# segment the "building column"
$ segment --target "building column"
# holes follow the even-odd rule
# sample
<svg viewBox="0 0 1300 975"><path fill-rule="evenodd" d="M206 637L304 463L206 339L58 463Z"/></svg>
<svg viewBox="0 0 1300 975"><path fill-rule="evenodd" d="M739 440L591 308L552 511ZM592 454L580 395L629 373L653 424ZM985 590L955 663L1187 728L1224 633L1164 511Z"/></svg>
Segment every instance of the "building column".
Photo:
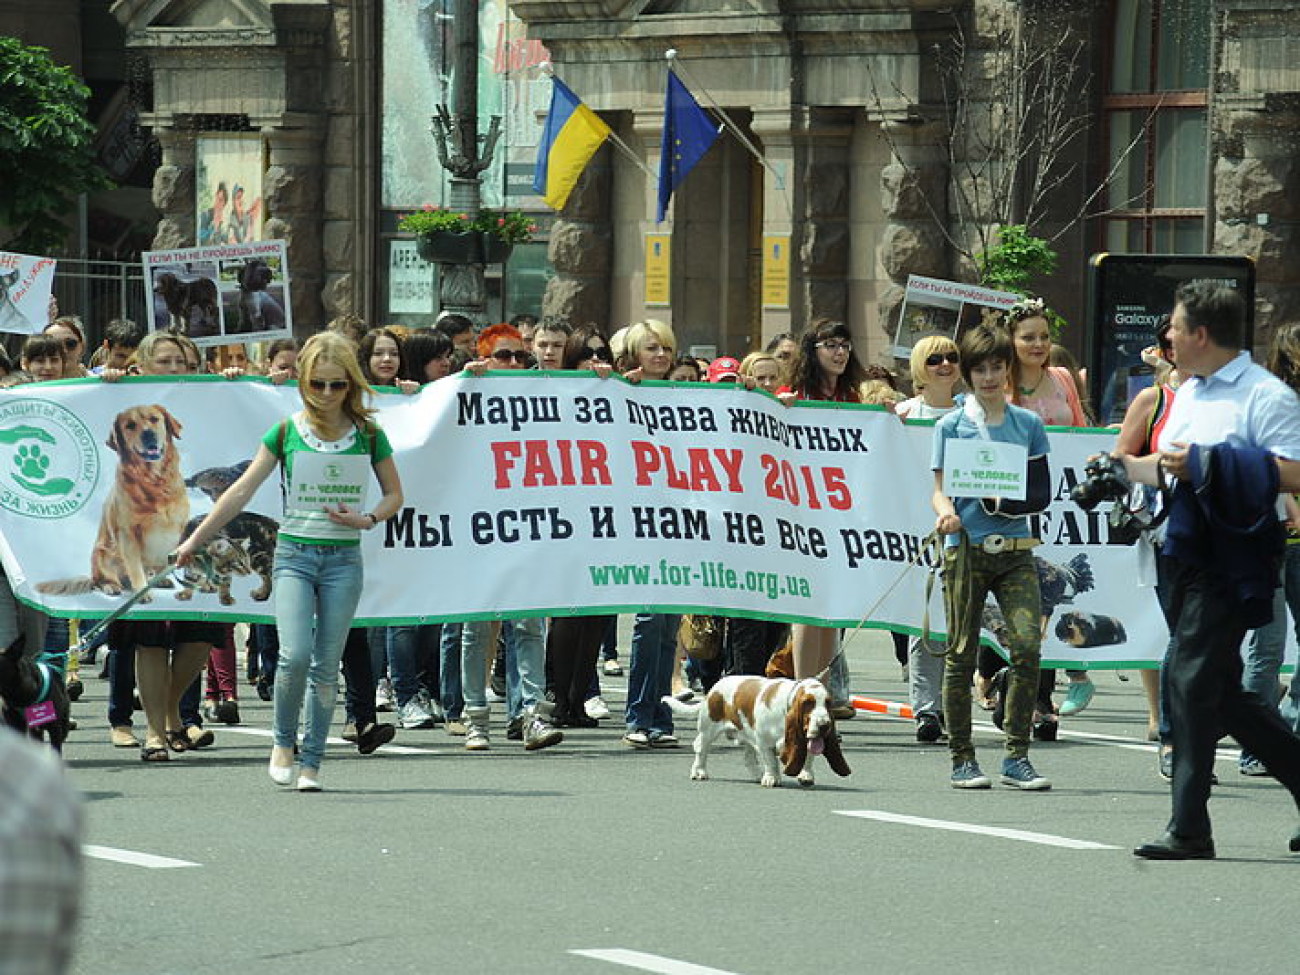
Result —
<svg viewBox="0 0 1300 975"><path fill-rule="evenodd" d="M893 159L881 172L882 208L887 221L878 249L880 262L891 283L878 300L879 323L892 345L908 277L913 274L946 278L948 266L946 243L940 227L947 219L947 166L943 150L943 124L935 122L885 120L881 124L885 137L893 152Z"/></svg>
<svg viewBox="0 0 1300 975"><path fill-rule="evenodd" d="M611 202L613 178L612 147L607 142L591 159L552 226L548 247L548 259L556 273L548 282L543 299L543 316L561 318L576 326L593 321L611 333L615 328L609 321L611 292L610 279L613 238L611 219Z"/></svg>
<svg viewBox="0 0 1300 975"><path fill-rule="evenodd" d="M630 306L640 310L631 317L631 321L653 318L672 326L673 307L649 306L645 304L646 234L673 234L673 211L671 203L662 223L656 223L658 192L658 182L648 174L642 174L643 204L640 221L635 224L636 272L631 278L635 292ZM632 139L628 141L632 149L640 153L642 161L651 173L658 173L664 116L661 108L648 111L635 111L632 116ZM670 291L670 302L675 301L678 296ZM670 289L673 283L670 271Z"/></svg>
<svg viewBox="0 0 1300 975"><path fill-rule="evenodd" d="M795 170L795 151L788 107L767 109L754 108L751 126L770 168L764 168L762 178L762 237L785 236L792 245L795 239L793 174ZM761 333L755 349L763 349L775 335L797 330L789 301L784 308L768 307L760 300ZM798 263L792 254L787 253L790 301L794 301L795 277Z"/></svg>
<svg viewBox="0 0 1300 975"><path fill-rule="evenodd" d="M268 239L283 238L286 243L295 334L304 337L325 326L322 292L324 278L321 186L323 182L320 132L311 124L296 128L263 126L262 133L266 143L268 164L264 176L263 192L266 209L264 236ZM341 262L350 258L351 236L338 243L348 252L339 256Z"/></svg>
<svg viewBox="0 0 1300 975"><path fill-rule="evenodd" d="M195 135L194 131L172 128L172 119L142 118L142 124L150 126L162 150L162 160L154 174L152 188L152 203L160 214L152 244L154 250L168 250L193 246L195 242Z"/></svg>
<svg viewBox="0 0 1300 975"><path fill-rule="evenodd" d="M793 193L794 262L791 272L791 316L799 329L820 316L847 321L850 232L850 158L853 127L851 110L808 107L792 108L795 175Z"/></svg>

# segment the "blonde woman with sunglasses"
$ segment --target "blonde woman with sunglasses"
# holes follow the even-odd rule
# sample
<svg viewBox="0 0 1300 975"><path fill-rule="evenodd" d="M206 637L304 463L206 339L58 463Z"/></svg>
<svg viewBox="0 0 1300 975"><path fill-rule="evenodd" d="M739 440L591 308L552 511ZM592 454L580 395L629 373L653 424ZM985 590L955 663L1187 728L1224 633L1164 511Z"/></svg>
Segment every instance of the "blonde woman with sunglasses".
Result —
<svg viewBox="0 0 1300 975"><path fill-rule="evenodd" d="M250 501L258 488L279 465L283 465L287 505L278 535L273 574L280 653L274 696L273 744L268 770L273 781L284 786L293 782L294 748L305 699L307 710L297 787L302 792L320 791L320 767L337 695L339 664L363 586L360 533L374 528L398 512L404 500L391 445L364 399L371 389L360 371L353 344L338 334L326 332L311 336L296 359L304 409L269 429L247 471L225 492L195 532L175 552L176 564L184 567ZM323 453L345 463L345 458L364 458L369 462L346 461L357 484L364 484L372 470L382 489L382 499L368 512L342 502L317 509L296 505L295 466L303 470Z"/></svg>
<svg viewBox="0 0 1300 975"><path fill-rule="evenodd" d="M910 371L915 396L897 404L894 411L901 419L936 419L956 409L954 391L961 382L960 357L956 343L946 336L926 336L917 342L910 355Z"/></svg>

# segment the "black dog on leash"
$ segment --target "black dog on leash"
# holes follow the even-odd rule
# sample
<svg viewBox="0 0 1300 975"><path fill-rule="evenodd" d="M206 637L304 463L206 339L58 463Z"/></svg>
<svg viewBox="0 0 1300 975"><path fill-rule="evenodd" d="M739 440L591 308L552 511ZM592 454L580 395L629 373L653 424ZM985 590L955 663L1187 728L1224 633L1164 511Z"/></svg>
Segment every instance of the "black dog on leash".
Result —
<svg viewBox="0 0 1300 975"><path fill-rule="evenodd" d="M38 740L47 740L60 753L69 731L70 715L70 702L65 685L62 670L49 660L33 660L22 653L26 637L21 636L0 654L0 698L3 702L2 716L5 724Z"/></svg>

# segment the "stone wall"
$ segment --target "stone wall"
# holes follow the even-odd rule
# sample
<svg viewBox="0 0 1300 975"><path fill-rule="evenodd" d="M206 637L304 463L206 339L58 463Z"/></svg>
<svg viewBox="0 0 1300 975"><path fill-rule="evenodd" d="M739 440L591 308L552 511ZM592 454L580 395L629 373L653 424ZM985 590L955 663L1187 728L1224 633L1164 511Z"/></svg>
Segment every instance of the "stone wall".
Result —
<svg viewBox="0 0 1300 975"><path fill-rule="evenodd" d="M1256 351L1262 353L1278 324L1300 321L1300 41L1300 10L1291 5L1255 0L1217 0L1221 16L1215 88L1211 96L1211 123L1214 145L1213 174L1213 232L1215 253L1248 255L1256 260Z"/></svg>

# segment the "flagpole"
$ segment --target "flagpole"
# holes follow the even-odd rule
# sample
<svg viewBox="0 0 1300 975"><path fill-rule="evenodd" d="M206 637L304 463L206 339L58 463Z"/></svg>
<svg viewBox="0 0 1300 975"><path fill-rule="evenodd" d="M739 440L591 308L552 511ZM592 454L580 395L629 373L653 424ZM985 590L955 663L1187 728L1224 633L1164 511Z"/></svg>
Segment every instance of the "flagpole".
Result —
<svg viewBox="0 0 1300 975"><path fill-rule="evenodd" d="M658 176L631 147L626 144L611 128L608 135L609 140L640 168L644 172L649 176L657 180ZM553 79L558 78L550 61L544 61L539 66L540 70L547 76Z"/></svg>
<svg viewBox="0 0 1300 975"><path fill-rule="evenodd" d="M753 157L774 176L784 196L786 188L784 176L774 168L746 135L732 120L707 89L703 87L678 58L676 49L671 48L666 51L665 56L669 63L669 71L676 70L680 66L683 74L693 87L702 93L711 107L721 118L725 127L731 131Z"/></svg>

